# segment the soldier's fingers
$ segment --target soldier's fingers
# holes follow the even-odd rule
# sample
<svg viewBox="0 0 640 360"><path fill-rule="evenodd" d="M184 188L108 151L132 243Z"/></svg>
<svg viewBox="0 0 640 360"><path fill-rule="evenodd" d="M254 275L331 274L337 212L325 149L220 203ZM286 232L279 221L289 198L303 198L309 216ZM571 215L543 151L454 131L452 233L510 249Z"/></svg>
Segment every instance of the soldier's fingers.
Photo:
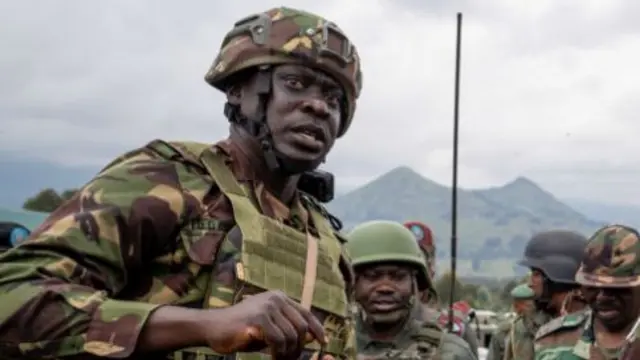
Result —
<svg viewBox="0 0 640 360"><path fill-rule="evenodd" d="M317 340L322 344L326 344L326 340L324 330L322 325L319 321L310 311L303 308L300 304L296 302L291 299L287 299L290 306L300 314L306 321L308 325L308 332Z"/></svg>
<svg viewBox="0 0 640 360"><path fill-rule="evenodd" d="M286 348L286 339L284 334L281 329L277 326L271 318L271 316L264 316L262 323L262 327L263 331L264 341L271 350L275 353L279 353L282 349Z"/></svg>
<svg viewBox="0 0 640 360"><path fill-rule="evenodd" d="M282 312L293 326L300 337L302 339L309 330L309 324L305 318L298 310L291 306L286 306L282 308Z"/></svg>
<svg viewBox="0 0 640 360"><path fill-rule="evenodd" d="M294 352L299 348L302 341L302 336L290 322L282 310L271 314L272 321L281 331L284 337L284 340L281 348L274 349L278 355L286 355L290 354Z"/></svg>

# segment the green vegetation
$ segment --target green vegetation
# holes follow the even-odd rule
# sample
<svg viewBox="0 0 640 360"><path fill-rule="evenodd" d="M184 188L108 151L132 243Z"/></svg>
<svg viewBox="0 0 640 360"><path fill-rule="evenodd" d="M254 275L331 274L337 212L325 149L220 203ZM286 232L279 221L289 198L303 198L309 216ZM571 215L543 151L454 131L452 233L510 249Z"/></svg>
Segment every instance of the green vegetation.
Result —
<svg viewBox="0 0 640 360"><path fill-rule="evenodd" d="M47 213L52 212L64 202L72 197L78 190L76 189L71 189L63 191L59 193L55 190L51 188L47 188L42 190L34 196L27 199L23 205L23 209L36 212L45 212Z"/></svg>

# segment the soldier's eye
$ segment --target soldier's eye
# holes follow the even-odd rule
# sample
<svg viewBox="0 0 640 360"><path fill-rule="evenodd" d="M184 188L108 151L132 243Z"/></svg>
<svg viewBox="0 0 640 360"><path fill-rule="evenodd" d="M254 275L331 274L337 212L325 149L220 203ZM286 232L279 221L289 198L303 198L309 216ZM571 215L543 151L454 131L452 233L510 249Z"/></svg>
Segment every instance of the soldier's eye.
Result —
<svg viewBox="0 0 640 360"><path fill-rule="evenodd" d="M287 87L298 90L302 90L306 85L304 79L303 80L300 76L288 75L290 76L285 76L283 79Z"/></svg>

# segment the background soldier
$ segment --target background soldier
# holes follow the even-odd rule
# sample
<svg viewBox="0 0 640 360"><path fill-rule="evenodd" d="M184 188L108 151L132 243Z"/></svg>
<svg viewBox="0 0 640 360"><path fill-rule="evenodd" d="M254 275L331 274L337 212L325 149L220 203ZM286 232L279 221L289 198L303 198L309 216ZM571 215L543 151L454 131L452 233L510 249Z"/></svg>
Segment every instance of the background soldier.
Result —
<svg viewBox="0 0 640 360"><path fill-rule="evenodd" d="M413 234L426 260L429 273L431 279L435 279L436 274L435 270L436 266L436 247L432 231L426 224L416 221L409 221L404 224ZM453 333L463 338L469 345L476 358L478 355L478 336L470 324L469 311L460 311L454 303L454 318ZM444 328L448 328L448 308L441 305L435 286L422 292L420 298L421 302L426 306L426 313L439 321ZM464 304L460 303L459 305L468 307L468 304Z"/></svg>
<svg viewBox="0 0 640 360"><path fill-rule="evenodd" d="M359 225L349 235L348 248L356 274L355 297L359 310L357 318L357 339L358 359L441 359L476 359L468 345L458 337L443 331L434 319L424 314L424 308L419 300L419 293L433 286L428 273L424 257L411 232L398 223L386 221L375 221Z"/></svg>
<svg viewBox="0 0 640 360"><path fill-rule="evenodd" d="M506 359L522 360L533 359L534 354L533 339L540 326L553 319L565 313L581 310L584 304L579 301L568 301L567 297L572 298L579 294L579 286L575 281L575 274L581 261L586 243L586 238L575 232L560 230L553 230L539 233L533 236L526 246L523 259L518 264L531 268L531 273L528 284L535 293L535 302L536 312L530 317L523 317L513 323L510 338L510 346L506 348ZM566 308L567 303L573 304L573 308Z"/></svg>
<svg viewBox="0 0 640 360"><path fill-rule="evenodd" d="M513 324L521 318L527 317L532 315L534 308L533 299L535 298L535 294L531 288L526 284L522 284L515 287L510 293L513 302L512 305L513 310L516 314L515 318L507 320L500 324L496 333L492 336L488 351L487 360L501 360L505 357L506 348L515 344L510 339L512 336ZM514 353L514 349L510 349L510 353ZM528 319L523 319L526 324Z"/></svg>
<svg viewBox="0 0 640 360"><path fill-rule="evenodd" d="M624 338L632 331L631 341L635 342L637 338L637 329L632 329L640 314L640 236L636 229L621 225L610 225L599 230L591 237L584 253L584 259L576 275L576 281L584 287L584 296L591 310L569 314L545 324L536 335L536 359L544 360L577 359L602 360L635 359L639 358L633 345L626 354L622 353L627 343Z"/></svg>
<svg viewBox="0 0 640 360"><path fill-rule="evenodd" d="M354 328L347 318L352 272L332 225L335 221L317 201L330 199L331 181L319 173L310 173L322 163L338 137L343 136L350 126L361 85L360 62L355 48L337 26L316 15L287 8L277 8L239 20L223 40L220 51L205 78L209 84L227 94L226 115L231 124L229 138L214 145L156 140L113 161L66 203L56 210L25 243L4 253L0 259L0 354L7 358L148 358L178 350L176 359L220 359L221 355L262 350L279 359L309 358L320 349L330 357L353 359Z"/></svg>

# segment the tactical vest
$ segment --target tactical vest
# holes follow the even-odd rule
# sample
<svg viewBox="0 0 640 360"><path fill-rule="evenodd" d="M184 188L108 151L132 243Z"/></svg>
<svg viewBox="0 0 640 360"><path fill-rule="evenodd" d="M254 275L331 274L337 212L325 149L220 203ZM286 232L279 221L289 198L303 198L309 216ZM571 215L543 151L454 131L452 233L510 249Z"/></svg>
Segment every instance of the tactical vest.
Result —
<svg viewBox="0 0 640 360"><path fill-rule="evenodd" d="M251 199L249 188L239 183L226 163L226 157L210 145L190 142L170 143L157 140L147 146L168 158L189 163L205 171L211 181L229 200L233 209L235 223L242 236L242 245L238 252L235 272L238 281L232 289L213 282L213 277L209 276L207 290L202 308L219 308L231 306L247 296L265 291L278 289L307 308L311 308L327 316L324 326L328 342L322 351L337 358L345 356L346 349L354 347L344 334L349 325L347 285L340 268L342 241L337 237L322 211L322 207L310 197L303 196L303 200L318 234L303 233L263 214ZM240 360L269 359L270 355L262 353L237 353L231 356L218 355L206 347L184 349L172 354L173 360L203 360L233 358ZM206 233L207 229L184 228L179 236L183 239L196 239ZM313 351L321 350L317 341L304 346L306 350ZM223 243L229 242L229 231Z"/></svg>

